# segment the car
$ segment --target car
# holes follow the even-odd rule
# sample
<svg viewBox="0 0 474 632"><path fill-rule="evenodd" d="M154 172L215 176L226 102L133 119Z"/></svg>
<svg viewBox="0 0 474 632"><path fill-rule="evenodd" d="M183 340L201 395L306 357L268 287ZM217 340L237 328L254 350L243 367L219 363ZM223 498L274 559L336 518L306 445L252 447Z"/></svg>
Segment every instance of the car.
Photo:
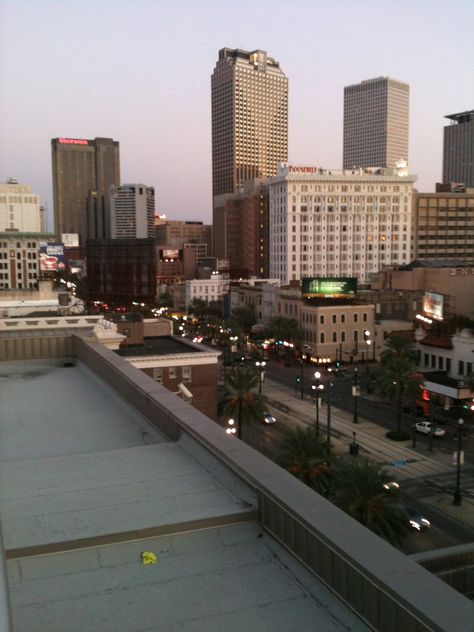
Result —
<svg viewBox="0 0 474 632"><path fill-rule="evenodd" d="M262 423L266 425L272 424L276 422L276 420L274 416L270 413L267 410L265 413L264 411Z"/></svg>
<svg viewBox="0 0 474 632"><path fill-rule="evenodd" d="M418 422L414 424L415 429L416 431L427 435L431 433L436 437L441 437L447 434L445 430L435 425L428 421L421 421L423 422Z"/></svg>
<svg viewBox="0 0 474 632"><path fill-rule="evenodd" d="M397 491L400 487L399 483L397 481L393 480L392 481L388 481L382 485L388 491Z"/></svg>
<svg viewBox="0 0 474 632"><path fill-rule="evenodd" d="M410 526L415 530L420 531L431 527L430 521L412 507L406 506L405 510L407 514Z"/></svg>

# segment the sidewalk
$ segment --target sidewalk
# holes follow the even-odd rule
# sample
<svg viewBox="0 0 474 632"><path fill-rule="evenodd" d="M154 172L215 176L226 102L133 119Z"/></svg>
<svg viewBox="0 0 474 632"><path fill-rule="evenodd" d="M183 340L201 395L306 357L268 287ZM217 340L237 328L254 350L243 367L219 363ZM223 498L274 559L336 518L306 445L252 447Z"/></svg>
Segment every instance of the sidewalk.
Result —
<svg viewBox="0 0 474 632"><path fill-rule="evenodd" d="M334 453L347 454L355 431L361 454L379 462L398 480L419 479L423 480L445 474L452 474L454 483L455 469L452 463L452 455L438 453L435 460L429 452L425 454L413 449L411 440L399 442L391 441L384 436L387 430L360 417L357 425L353 423L351 414L332 405L331 414L331 442ZM288 415L295 414L308 424L315 424L315 406L311 400L302 400L295 397L295 390L266 378L264 388L264 393L270 406L274 405L275 409L288 409ZM430 496L424 497L423 501L463 523L474 528L474 493L464 494L461 506L453 506L452 495L444 489L437 491L434 485L434 493ZM326 433L327 405L320 407L320 425L322 432Z"/></svg>

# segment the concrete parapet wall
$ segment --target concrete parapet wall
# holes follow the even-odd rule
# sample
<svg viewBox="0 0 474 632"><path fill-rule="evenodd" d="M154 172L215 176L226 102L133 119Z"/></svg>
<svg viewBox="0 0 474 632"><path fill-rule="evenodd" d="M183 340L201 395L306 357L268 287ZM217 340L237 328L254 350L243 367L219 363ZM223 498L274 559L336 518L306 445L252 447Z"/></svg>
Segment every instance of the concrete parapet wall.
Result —
<svg viewBox="0 0 474 632"><path fill-rule="evenodd" d="M113 353L96 343L92 343L74 336L75 356L109 384L156 427L172 440L179 440L180 446L241 499L242 503L252 506L257 498L261 525L289 550L350 607L373 629L383 632L466 632L474 629L474 605L414 561L401 553L358 523L282 469L244 443L228 437L216 424Z"/></svg>

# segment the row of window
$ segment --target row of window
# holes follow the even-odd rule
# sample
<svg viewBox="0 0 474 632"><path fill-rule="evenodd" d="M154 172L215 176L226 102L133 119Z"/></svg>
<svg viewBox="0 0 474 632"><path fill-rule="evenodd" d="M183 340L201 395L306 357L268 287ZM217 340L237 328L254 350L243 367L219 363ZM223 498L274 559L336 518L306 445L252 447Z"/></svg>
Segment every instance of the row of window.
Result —
<svg viewBox="0 0 474 632"><path fill-rule="evenodd" d="M152 369L153 375L153 379L161 383L163 382L163 378L165 377L170 380L180 378L182 382L191 382L192 378L192 368L189 366L184 366L180 367L158 367Z"/></svg>

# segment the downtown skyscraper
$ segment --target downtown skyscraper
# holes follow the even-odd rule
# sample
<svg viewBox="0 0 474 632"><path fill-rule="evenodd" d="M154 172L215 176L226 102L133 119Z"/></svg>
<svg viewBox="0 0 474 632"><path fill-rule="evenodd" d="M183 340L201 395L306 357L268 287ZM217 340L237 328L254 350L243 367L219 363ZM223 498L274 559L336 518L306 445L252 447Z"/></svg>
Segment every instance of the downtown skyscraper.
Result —
<svg viewBox="0 0 474 632"><path fill-rule="evenodd" d="M64 138L56 138L51 140L52 148L52 164L55 232L60 240L62 233L79 233L80 244L85 245L87 239L101 239L110 237L110 185L120 185L120 172L119 143L109 138L82 139Z"/></svg>
<svg viewBox="0 0 474 632"><path fill-rule="evenodd" d="M288 159L288 80L276 60L268 56L265 51L257 50L250 52L238 49L223 48L219 52L219 57L211 79L212 97L212 142L213 196L237 192L246 180L267 178L276 174L278 163Z"/></svg>
<svg viewBox="0 0 474 632"><path fill-rule="evenodd" d="M344 94L343 169L349 169L356 167L371 167L394 168L399 161L408 161L409 107L409 85L387 77L380 77L345 87Z"/></svg>
<svg viewBox="0 0 474 632"><path fill-rule="evenodd" d="M443 184L462 184L466 187L470 188L474 188L474 110L445 116L451 123L444 127L443 164Z"/></svg>

